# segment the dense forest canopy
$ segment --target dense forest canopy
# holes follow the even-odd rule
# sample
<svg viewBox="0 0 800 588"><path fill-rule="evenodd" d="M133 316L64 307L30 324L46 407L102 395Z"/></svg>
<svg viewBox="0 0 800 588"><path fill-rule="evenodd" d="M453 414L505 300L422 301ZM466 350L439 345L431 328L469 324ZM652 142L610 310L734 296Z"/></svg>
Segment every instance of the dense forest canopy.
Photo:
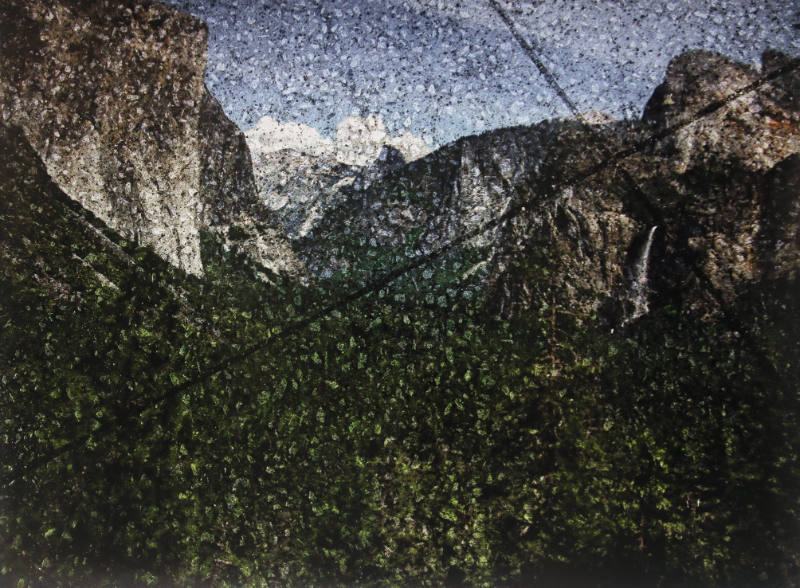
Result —
<svg viewBox="0 0 800 588"><path fill-rule="evenodd" d="M640 121L557 120L467 137L414 162L345 170L356 180L338 194L312 232L293 242L281 239L274 217L260 205L245 141L197 81L199 69L181 69L181 105L162 95L165 122L156 123L124 103L61 131L36 122L37 113L0 105L0 457L0 579L8 585L320 585L790 586L800 584L800 431L797 383L800 379L800 226L797 61L768 51L760 72L711 53L693 52L675 59ZM53 53L36 67L57 68L63 34L78 53L93 46L77 29L47 29L33 17L4 42L3 64L11 73L0 85L64 118L86 87L50 91L27 81L16 55ZM200 194L189 211L170 211L189 192L176 190L138 216L124 207L180 167L181 159L160 159L169 141L183 142L200 166L175 182ZM203 29L148 3L125 16L140 27ZM75 2L70 15L120 35L121 26L100 9ZM108 203L73 197L78 172L86 183L101 177ZM141 65L160 84L162 69L123 61L102 67L106 79ZM121 128L155 128L143 155ZM78 137L105 146L90 157L68 143ZM197 39L175 37L179 57L197 51Z"/></svg>

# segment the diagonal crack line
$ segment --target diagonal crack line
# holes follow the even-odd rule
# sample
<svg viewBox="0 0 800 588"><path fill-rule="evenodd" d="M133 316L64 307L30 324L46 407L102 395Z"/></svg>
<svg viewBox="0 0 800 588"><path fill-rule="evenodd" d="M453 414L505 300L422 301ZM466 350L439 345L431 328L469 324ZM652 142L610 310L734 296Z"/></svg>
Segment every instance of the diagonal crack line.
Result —
<svg viewBox="0 0 800 588"><path fill-rule="evenodd" d="M514 38L535 65L547 82L565 104L574 116L580 117L580 113L576 105L569 97L565 91L558 82L556 78L544 63L540 56L541 51L533 45L520 34L513 22L496 0L488 0L492 7L498 14L505 24Z"/></svg>
<svg viewBox="0 0 800 588"><path fill-rule="evenodd" d="M684 128L713 113L747 94L757 90L763 85L792 72L800 67L800 59L794 59L789 63L773 70L750 83L735 90L726 96L711 102L684 120L668 126L638 142L634 146L614 154L613 159L619 161L640 152Z"/></svg>
<svg viewBox="0 0 800 588"><path fill-rule="evenodd" d="M526 207L541 198L543 194L535 194L510 206L504 213L462 234L436 249L388 272L373 281L337 299L310 315L296 320L272 336L272 331L266 341L255 343L240 352L220 361L202 373L159 394L149 403L151 407L204 382L215 375L245 360L255 353L269 349L282 336L293 334L348 304L377 291L407 273L443 255L455 247L515 217L525 211ZM610 153L605 149L607 155L604 159L552 189L574 187L611 166L616 166L629 157L638 153L656 141L663 139L715 112L731 102L800 67L800 62L796 60L767 74L750 84L734 91L724 98L711 102L691 115L687 119L653 134L637 143L634 147ZM29 472L73 450L84 446L90 439L101 437L108 431L119 425L119 421L109 420L90 434L82 436L69 443L42 455L27 465L22 472L7 479L2 487L9 487L21 479ZM740 328L735 328L748 339L748 344L758 350L751 334ZM762 353L757 351L759 357L766 361ZM138 400L147 400L142 394ZM775 367L766 362L773 371Z"/></svg>
<svg viewBox="0 0 800 588"><path fill-rule="evenodd" d="M614 166L621 174L629 189L649 213L654 221L668 232L668 227L663 211L649 197L629 171L620 164L628 157L640 152L645 148L710 114L770 81L797 69L800 65L800 60L795 59L790 62L721 99L709 103L684 121L668 127L640 142L635 147L612 154L606 145L601 134L591 124L587 126L597 145L606 158L591 169L596 173L607 167ZM722 294L696 260L678 253L678 257L689 267L704 289L712 298L721 312L724 320L732 331L739 333L768 372L775 372L775 366L770 362L757 343L757 339L736 317L726 310ZM511 34L539 70L547 82L576 118L583 120L583 116L539 56L540 51L520 34L515 24L496 0L488 0L508 28Z"/></svg>
<svg viewBox="0 0 800 588"><path fill-rule="evenodd" d="M594 166L592 174L602 168L614 165L667 137L709 115L743 96L756 90L768 82L788 74L800 67L800 60L794 60L761 76L752 82L733 91L721 98L710 102L684 120L664 128L651 134L631 147L611 154L603 141L598 141L598 145L607 157ZM516 26L496 0L489 0L490 4L507 26L511 34L544 77L547 82L576 118L584 121L584 117L577 106L569 97L539 56L540 51L520 34ZM587 125L596 138L603 139L592 125Z"/></svg>

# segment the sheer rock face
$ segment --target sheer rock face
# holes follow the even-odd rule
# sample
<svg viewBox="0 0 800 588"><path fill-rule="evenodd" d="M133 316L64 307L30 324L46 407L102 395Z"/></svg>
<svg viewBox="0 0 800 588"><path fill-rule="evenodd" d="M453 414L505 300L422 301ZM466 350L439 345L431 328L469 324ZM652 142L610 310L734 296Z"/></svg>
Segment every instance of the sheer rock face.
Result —
<svg viewBox="0 0 800 588"><path fill-rule="evenodd" d="M153 246L159 255L190 273L201 274L200 231L204 226L220 232L230 224L269 224L269 211L258 207L246 143L237 128L229 121L204 86L207 30L203 22L149 0L139 2L8 0L0 14L0 111L5 122L20 125L59 188L121 233ZM295 265L287 245L267 259L280 270ZM264 232L272 241L278 238L273 229L266 227Z"/></svg>
<svg viewBox="0 0 800 588"><path fill-rule="evenodd" d="M770 51L764 54L760 72L711 53L697 51L682 55L670 63L666 80L655 92L646 109L644 119L648 133L676 127L677 131L658 142L636 170L643 187L658 201L667 227L662 266L652 286L663 293L674 292L695 306L716 306L730 304L744 287L758 280L778 278L796 279L798 268L798 209L800 198L797 183L800 147L800 107L795 100L800 83L800 62ZM696 115L703 107L716 100L722 105L713 112Z"/></svg>
<svg viewBox="0 0 800 588"><path fill-rule="evenodd" d="M588 316L611 295L633 262L632 255L637 237L647 232L647 225L630 206L614 169L603 169L583 179L599 161L598 152L576 150L571 154L557 153L546 176L523 184L519 192L524 200L523 209L503 225L498 235L496 252L489 271L490 305L506 317L533 309L546 312L558 307L576 315ZM574 141L583 146L597 143L597 137L585 127L577 126L567 131L565 145Z"/></svg>
<svg viewBox="0 0 800 588"><path fill-rule="evenodd" d="M713 313L730 306L741 292L762 279L797 279L800 260L800 108L796 101L800 87L800 61L766 51L760 72L711 53L697 51L678 56L670 63L665 82L656 90L640 123L576 127L577 132L556 155L544 176L553 178L554 193L541 172L533 180L525 179L519 186L534 196L534 204L512 218L500 232L495 265L488 279L495 286L489 298L505 314L548 305L546 299L582 316L601 310L613 325L627 320L635 313L636 269L652 226L656 228L648 253L646 293L657 302L677 302L696 311ZM665 134L650 149L646 140L652 132ZM631 154L610 164L600 163L622 151ZM531 271L533 264L547 271Z"/></svg>
<svg viewBox="0 0 800 588"><path fill-rule="evenodd" d="M675 171L681 174L695 167L728 163L742 165L752 171L766 171L791 154L800 150L800 110L795 102L800 76L796 67L792 70L792 60L770 50L764 54L761 71L706 51L691 51L674 58L668 66L665 82L658 87L645 108L644 121L653 125L657 131L675 127L679 129L658 144L657 154L670 154ZM719 100L725 104L710 113L703 113L701 109ZM774 79L764 79L780 67L790 70ZM752 87L754 91L743 91Z"/></svg>
<svg viewBox="0 0 800 588"><path fill-rule="evenodd" d="M508 225L498 267L494 296L504 313L542 305L541 281L532 280L536 273L508 271L511 265L540 260L553 287L544 295L581 314L615 307L607 318L616 325L632 316L635 266L651 228L657 227L649 254L647 291L655 301L675 301L701 312L715 312L728 307L747 286L766 279L796 279L800 265L800 189L800 109L795 101L800 83L800 61L767 51L760 71L707 52L696 51L679 56L670 63L665 82L654 92L641 123L626 125L605 124L594 127L595 132L573 139L573 153L556 166L552 177L571 178L592 166L579 158L600 161L615 153L631 149L631 154L613 164L602 165L559 195L549 194L533 212L518 214ZM650 149L646 140L651 133L665 133ZM548 194L540 180L529 185L535 193Z"/></svg>

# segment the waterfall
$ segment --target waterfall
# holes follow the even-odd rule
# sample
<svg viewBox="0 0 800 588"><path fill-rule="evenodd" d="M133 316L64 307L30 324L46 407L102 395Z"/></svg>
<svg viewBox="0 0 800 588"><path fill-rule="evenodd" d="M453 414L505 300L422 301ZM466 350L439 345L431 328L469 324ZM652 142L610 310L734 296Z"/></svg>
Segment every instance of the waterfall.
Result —
<svg viewBox="0 0 800 588"><path fill-rule="evenodd" d="M647 239L641 250L640 255L633 266L631 292L631 297L633 304L633 310L631 315L625 322L637 319L648 312L648 296L647 277L650 253L657 225L650 228Z"/></svg>

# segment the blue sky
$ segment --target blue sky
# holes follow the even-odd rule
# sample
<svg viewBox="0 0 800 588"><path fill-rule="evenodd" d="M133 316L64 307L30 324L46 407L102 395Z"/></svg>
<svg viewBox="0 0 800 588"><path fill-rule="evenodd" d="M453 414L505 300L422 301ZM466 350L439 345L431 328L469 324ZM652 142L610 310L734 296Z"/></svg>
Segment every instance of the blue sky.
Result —
<svg viewBox="0 0 800 588"><path fill-rule="evenodd" d="M523 51L488 0L337 1L333 0L263 1L251 0L168 0L170 4L204 19L210 28L207 85L230 117L244 130L266 114L282 122L303 122L330 136L339 121L349 115L379 114L392 134L408 130L437 146L467 134L569 114ZM575 1L498 1L525 39L539 47L544 61L579 108L603 110L617 117L637 116L663 74L670 58L690 48L710 49L754 65L768 46L796 55L800 54L800 10L790 1L764 0L620 0L612 2Z"/></svg>

